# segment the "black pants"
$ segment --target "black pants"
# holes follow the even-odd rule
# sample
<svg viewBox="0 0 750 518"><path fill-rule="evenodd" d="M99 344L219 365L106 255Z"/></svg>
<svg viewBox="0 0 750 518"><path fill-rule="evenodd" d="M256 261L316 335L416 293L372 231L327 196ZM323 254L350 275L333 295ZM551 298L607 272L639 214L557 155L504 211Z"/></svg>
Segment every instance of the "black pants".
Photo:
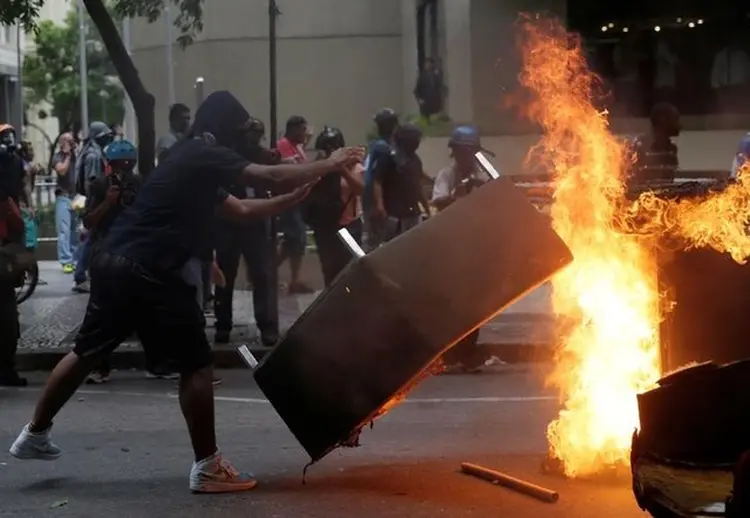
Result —
<svg viewBox="0 0 750 518"><path fill-rule="evenodd" d="M91 291L85 317L77 336L74 351L79 357L104 359L126 339L135 332L141 340L147 357L155 363L174 362L179 373L189 373L212 364L211 349L205 333L205 318L197 300L197 289L185 282L179 272L153 272L134 262L124 258L99 252L92 261L90 271L91 281Z"/></svg>
<svg viewBox="0 0 750 518"><path fill-rule="evenodd" d="M16 299L15 287L10 283L4 283L0 285L0 376L15 372L15 358L20 332L19 314Z"/></svg>
<svg viewBox="0 0 750 518"><path fill-rule="evenodd" d="M352 254L340 239L337 234L338 229L313 229L315 242L324 280L326 286L330 285L338 275L349 263L352 259ZM362 221L359 218L348 225L347 228L357 242L361 244L362 236Z"/></svg>
<svg viewBox="0 0 750 518"><path fill-rule="evenodd" d="M261 220L242 225L224 224L216 230L216 254L217 264L225 276L226 284L224 288L216 286L214 296L214 308L216 320L216 330L227 332L233 328L232 318L233 314L232 307L234 286L241 256L245 259L248 278L252 284L255 319L260 333L278 333L279 324L275 319L270 307L272 290L277 288L272 285L271 270L274 260L274 255L271 245L267 221Z"/></svg>
<svg viewBox="0 0 750 518"><path fill-rule="evenodd" d="M486 355L477 344L479 333L478 328L464 338L448 351L443 354L442 359L447 365L451 365L460 363L465 367L471 369L481 367L487 359Z"/></svg>

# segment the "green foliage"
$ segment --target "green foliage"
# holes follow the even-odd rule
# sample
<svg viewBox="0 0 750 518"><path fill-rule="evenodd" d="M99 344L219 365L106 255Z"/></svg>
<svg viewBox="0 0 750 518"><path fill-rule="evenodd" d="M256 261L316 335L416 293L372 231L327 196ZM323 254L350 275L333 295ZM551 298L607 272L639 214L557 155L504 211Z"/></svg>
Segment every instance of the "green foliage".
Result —
<svg viewBox="0 0 750 518"><path fill-rule="evenodd" d="M72 9L63 25L56 25L49 21L44 21L38 24L34 36L35 51L24 58L24 85L27 90L27 100L33 103L48 101L52 107L52 114L60 119L62 125L80 120L80 82L78 17L76 9ZM92 23L87 21L88 30L87 59L88 97L90 119L109 123L122 122L124 93L111 62L98 34Z"/></svg>
<svg viewBox="0 0 750 518"><path fill-rule="evenodd" d="M174 21L174 25L179 31L178 41L184 46L190 43L203 28L203 4L205 0L105 0L105 3L112 6L114 15L119 18L126 17L145 17L151 22L157 21L165 10L165 6L170 5L175 6L178 14ZM0 25L11 25L19 23L25 26L27 30L38 30L37 20L40 10L47 0L0 0Z"/></svg>
<svg viewBox="0 0 750 518"><path fill-rule="evenodd" d="M447 114L443 113L439 113L428 118L413 114L406 116L405 122L411 123L417 125L422 131L423 137L445 137L449 136L454 126L453 122ZM374 125L367 133L366 138L368 144L372 142L378 138L377 129Z"/></svg>
<svg viewBox="0 0 750 518"><path fill-rule="evenodd" d="M2 0L0 3L0 25L13 25L19 23L29 29L35 27L35 21L45 0Z"/></svg>

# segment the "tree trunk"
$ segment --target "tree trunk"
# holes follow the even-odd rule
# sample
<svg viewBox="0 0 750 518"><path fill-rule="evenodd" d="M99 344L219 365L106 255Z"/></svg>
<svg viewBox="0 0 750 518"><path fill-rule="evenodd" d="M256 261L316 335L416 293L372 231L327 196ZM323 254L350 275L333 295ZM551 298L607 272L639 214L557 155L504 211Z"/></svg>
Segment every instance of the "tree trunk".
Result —
<svg viewBox="0 0 750 518"><path fill-rule="evenodd" d="M153 169L155 162L155 99L146 89L130 56L122 41L117 27L105 6L102 0L83 0L86 9L97 28L123 86L132 102L138 125L139 172L146 177Z"/></svg>

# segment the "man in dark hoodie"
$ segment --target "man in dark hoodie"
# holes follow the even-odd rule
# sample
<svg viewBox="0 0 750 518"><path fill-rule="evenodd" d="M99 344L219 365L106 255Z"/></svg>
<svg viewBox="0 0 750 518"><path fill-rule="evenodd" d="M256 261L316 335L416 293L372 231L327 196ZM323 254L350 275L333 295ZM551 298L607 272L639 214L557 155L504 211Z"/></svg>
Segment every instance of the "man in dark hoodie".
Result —
<svg viewBox="0 0 750 518"><path fill-rule="evenodd" d="M295 205L306 195L310 184L331 171L340 170L362 160L363 151L351 148L342 149L327 160L303 164L285 164L274 166L251 164L235 151L244 148L250 126L250 117L240 102L227 91L210 94L197 111L191 132L172 148L169 158L157 166L146 181L135 200L113 223L91 265L92 289L85 317L72 352L62 359L50 376L32 417L10 448L11 455L20 459L55 460L63 452L49 439L53 419L78 388L95 365L135 331L150 338L143 341L152 356L173 360L181 375L179 390L180 406L188 427L194 452L194 460L189 479L191 491L201 493L244 491L255 487L256 482L250 475L239 473L217 450L214 421L213 372L211 350L205 334L203 312L196 299L196 287L188 285L181 273L188 260L200 256L210 239L216 214L241 220L272 215ZM293 191L273 198L240 200L228 194L226 189L239 182L262 190Z"/></svg>

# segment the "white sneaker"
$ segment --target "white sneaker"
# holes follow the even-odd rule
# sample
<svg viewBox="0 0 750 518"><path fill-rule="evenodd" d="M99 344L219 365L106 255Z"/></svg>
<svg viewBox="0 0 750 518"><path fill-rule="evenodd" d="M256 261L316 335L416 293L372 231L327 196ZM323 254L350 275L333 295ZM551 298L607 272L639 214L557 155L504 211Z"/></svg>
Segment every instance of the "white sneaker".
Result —
<svg viewBox="0 0 750 518"><path fill-rule="evenodd" d="M216 493L237 492L250 490L257 486L257 482L251 475L238 472L229 462L224 460L218 451L216 454L193 464L190 475L190 490L195 493Z"/></svg>
<svg viewBox="0 0 750 518"><path fill-rule="evenodd" d="M11 447L9 452L14 458L25 460L55 460L62 455L62 450L51 441L50 436L51 427L44 431L39 433L30 433L28 423L23 429Z"/></svg>

